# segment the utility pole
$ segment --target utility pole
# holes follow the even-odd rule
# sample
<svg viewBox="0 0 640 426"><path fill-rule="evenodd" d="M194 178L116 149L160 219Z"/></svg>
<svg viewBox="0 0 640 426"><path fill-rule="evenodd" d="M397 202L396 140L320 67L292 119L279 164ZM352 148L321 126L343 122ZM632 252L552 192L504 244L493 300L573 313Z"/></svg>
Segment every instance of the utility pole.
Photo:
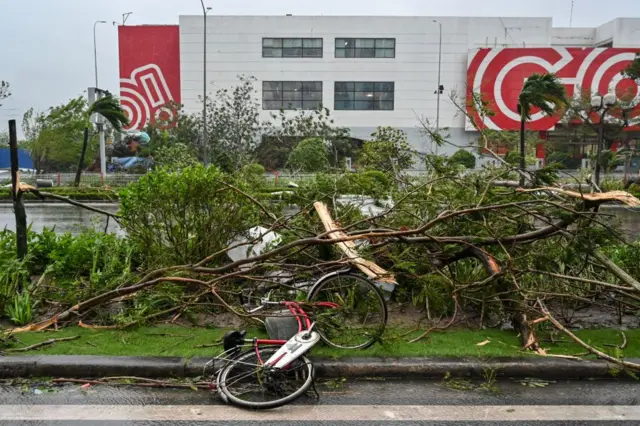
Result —
<svg viewBox="0 0 640 426"><path fill-rule="evenodd" d="M440 98L442 90L441 81L441 73L442 51L442 25L440 21L432 20L439 25L439 42L438 65L438 71L437 94L437 101L436 124L436 134L439 134L440 105ZM438 146L436 143L435 150L435 154L438 155Z"/></svg>
<svg viewBox="0 0 640 426"><path fill-rule="evenodd" d="M203 127L202 131L203 157L205 166L210 165L210 160L208 138L206 114L207 106L207 14L211 9L211 7L205 7L203 0L200 0L203 11L204 28L203 35L204 33L203 48L203 108L202 115Z"/></svg>

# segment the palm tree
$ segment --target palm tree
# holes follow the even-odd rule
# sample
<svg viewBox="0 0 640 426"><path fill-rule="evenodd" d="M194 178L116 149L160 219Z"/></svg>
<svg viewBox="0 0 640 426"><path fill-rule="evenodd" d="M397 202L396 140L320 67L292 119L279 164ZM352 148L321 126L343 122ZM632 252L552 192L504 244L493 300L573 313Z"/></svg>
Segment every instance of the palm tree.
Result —
<svg viewBox="0 0 640 426"><path fill-rule="evenodd" d="M121 131L123 126L126 126L130 123L118 100L108 93L107 95L95 101L89 108L87 112L87 124L92 114L97 114L101 116L117 131ZM75 186L79 186L83 166L89 138L89 125L88 123L84 130L84 137L80 160L76 174L75 182Z"/></svg>
<svg viewBox="0 0 640 426"><path fill-rule="evenodd" d="M531 119L531 112L533 108L538 108L545 114L552 115L561 109L569 105L564 86L560 82L558 78L553 74L545 73L547 74L532 74L526 81L518 99L518 112L521 118L520 135L520 167L523 172L526 168L525 126L526 122ZM521 174L520 181L520 186L524 186L525 182L525 177Z"/></svg>

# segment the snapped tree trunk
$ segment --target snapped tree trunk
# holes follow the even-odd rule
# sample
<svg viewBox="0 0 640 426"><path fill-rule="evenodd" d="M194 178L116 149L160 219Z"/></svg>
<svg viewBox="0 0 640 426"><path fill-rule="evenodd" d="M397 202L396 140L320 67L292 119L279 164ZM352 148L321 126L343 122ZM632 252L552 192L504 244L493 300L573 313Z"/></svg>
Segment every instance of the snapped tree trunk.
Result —
<svg viewBox="0 0 640 426"><path fill-rule="evenodd" d="M524 173L526 169L526 157L525 134L525 120L521 117L520 130L520 167L523 173ZM520 185L522 188L525 184L525 175L523 174L520 177Z"/></svg>
<svg viewBox="0 0 640 426"><path fill-rule="evenodd" d="M84 131L84 135L82 149L77 171L76 173L74 185L77 187L80 185L82 171L88 144L89 134L89 128L85 127Z"/></svg>
<svg viewBox="0 0 640 426"><path fill-rule="evenodd" d="M26 213L22 196L20 189L20 178L18 156L16 121L10 119L9 126L11 175L12 183L12 198L15 215L16 225L17 259L22 260L27 254L27 234ZM21 292L23 288L19 282L18 291Z"/></svg>

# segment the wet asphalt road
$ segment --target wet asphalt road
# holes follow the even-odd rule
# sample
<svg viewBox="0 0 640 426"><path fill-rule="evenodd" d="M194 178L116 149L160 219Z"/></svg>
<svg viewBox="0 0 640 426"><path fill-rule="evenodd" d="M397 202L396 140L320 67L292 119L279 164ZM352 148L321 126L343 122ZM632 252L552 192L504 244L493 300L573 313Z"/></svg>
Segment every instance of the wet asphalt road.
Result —
<svg viewBox="0 0 640 426"><path fill-rule="evenodd" d="M207 424L233 426L256 424L254 420L233 421L236 415L249 416L259 415L263 425L358 425L363 426L383 424L422 425L584 425L640 425L640 416L631 421L573 420L573 413L578 417L589 411L602 412L622 406L634 406L621 409L639 411L640 383L633 381L611 381L537 382L501 381L492 386L481 383L459 382L449 383L429 381L361 380L348 382L331 381L318 383L319 401L312 396L304 397L291 406L267 412L248 412L226 406L208 392L202 391L93 386L84 390L78 384L55 387L29 384L0 386L0 420L0 425L195 425ZM155 421L152 416L135 421L109 420L108 413L100 420L52 420L47 413L47 407L51 407L51 412L69 411L86 412L104 407L108 410L127 412L128 407L151 413L166 406L174 406L175 420ZM562 421L532 421L527 419L515 421L500 421L500 415L488 421L481 420L486 416L483 407L514 406L509 412L523 413L525 417L541 412L557 410ZM42 416L30 421L13 421L1 416L9 410L9 406L22 406L25 411L37 408L41 410ZM439 421L433 421L429 414L407 421L396 421L385 417L402 417L403 410L415 412L415 407L432 408L441 413ZM203 416L203 420L185 420L179 413L181 408ZM477 411L478 417L461 421L443 421L442 416L455 420ZM379 412L382 417L367 421L353 420L374 416ZM334 420L344 415L351 421Z"/></svg>

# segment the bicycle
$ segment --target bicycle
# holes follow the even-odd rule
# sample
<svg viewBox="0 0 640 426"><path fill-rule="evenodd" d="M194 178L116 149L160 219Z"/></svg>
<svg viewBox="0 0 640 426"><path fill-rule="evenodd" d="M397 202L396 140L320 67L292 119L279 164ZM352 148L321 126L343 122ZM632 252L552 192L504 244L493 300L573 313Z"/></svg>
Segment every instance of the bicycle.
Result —
<svg viewBox="0 0 640 426"><path fill-rule="evenodd" d="M387 309L385 300L379 288L370 280L344 270L324 275L310 288L305 301L269 301L270 291L261 299L258 307L246 310L251 314L270 306L284 306L296 319L299 331L289 339L246 339L246 331L233 331L226 333L223 339L224 352L208 362L215 365L216 360L226 363L216 374L215 388L223 401L242 407L256 409L275 408L289 403L300 397L314 384L314 367L305 355L321 340L333 347L349 349L360 349L368 347L380 338L387 321ZM359 318L360 323L365 324L372 319L376 319L374 327L360 328L351 333L345 331L345 326L354 325L352 317ZM305 308L319 310L312 321ZM248 343L252 344L254 349L241 353L241 348ZM256 401L261 398L266 400Z"/></svg>

